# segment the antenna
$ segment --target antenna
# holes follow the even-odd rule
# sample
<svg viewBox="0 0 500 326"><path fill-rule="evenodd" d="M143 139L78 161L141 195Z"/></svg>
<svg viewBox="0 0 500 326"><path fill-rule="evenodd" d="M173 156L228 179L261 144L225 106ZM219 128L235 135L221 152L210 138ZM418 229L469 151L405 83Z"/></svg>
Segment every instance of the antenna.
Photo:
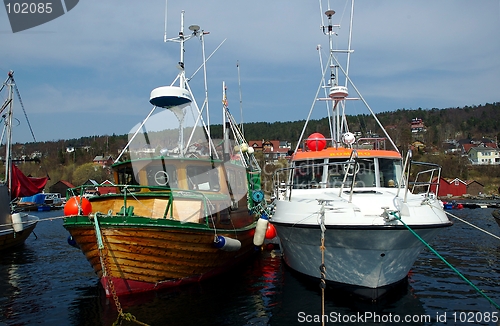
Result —
<svg viewBox="0 0 500 326"><path fill-rule="evenodd" d="M168 0L165 0L165 10L164 27L164 42L167 42L167 12L168 14L167 10L167 6Z"/></svg>
<svg viewBox="0 0 500 326"><path fill-rule="evenodd" d="M241 87L240 74L240 70L239 61L237 61L238 80L239 91L240 105L240 118L241 120L240 124L240 128L243 135L244 133L243 124L243 120L242 101L242 96Z"/></svg>

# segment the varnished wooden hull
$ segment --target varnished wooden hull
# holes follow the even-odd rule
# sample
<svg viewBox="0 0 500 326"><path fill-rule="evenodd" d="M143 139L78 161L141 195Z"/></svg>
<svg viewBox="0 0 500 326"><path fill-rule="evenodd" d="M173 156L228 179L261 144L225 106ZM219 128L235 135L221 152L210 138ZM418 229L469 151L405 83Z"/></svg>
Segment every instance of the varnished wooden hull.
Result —
<svg viewBox="0 0 500 326"><path fill-rule="evenodd" d="M253 237L255 230L257 214L262 208L248 196L248 192L258 188L255 180L248 181L246 170L243 166L206 159L162 157L153 160L136 160L132 162L117 163L114 167L116 184L115 192L83 200L76 196L66 202L64 225L101 280L107 296L128 294L199 281L224 272L254 252ZM214 247L215 236L223 236L240 242L241 247L235 246L231 252ZM121 179L133 184L117 184ZM132 182L137 177L138 185ZM84 189L80 189L78 193L84 193Z"/></svg>
<svg viewBox="0 0 500 326"><path fill-rule="evenodd" d="M143 226L139 225L140 218L134 218L135 225L124 223L110 224L108 220L99 224L104 248L99 252L95 230L91 221L86 225L81 224L81 219L89 219L85 216L67 218L65 225L101 280L107 296L111 296L113 287L117 295L122 295L160 289L203 280L225 271L255 251L252 241L254 232L253 224L246 228L236 231L217 231L217 234L237 239L241 242L241 248L237 251L224 251L214 247L214 230L202 226L197 228L195 222L184 225L175 221L171 221L166 225L148 226L153 220L148 218L143 218ZM106 273L101 269L104 263ZM80 218L80 222L75 221Z"/></svg>

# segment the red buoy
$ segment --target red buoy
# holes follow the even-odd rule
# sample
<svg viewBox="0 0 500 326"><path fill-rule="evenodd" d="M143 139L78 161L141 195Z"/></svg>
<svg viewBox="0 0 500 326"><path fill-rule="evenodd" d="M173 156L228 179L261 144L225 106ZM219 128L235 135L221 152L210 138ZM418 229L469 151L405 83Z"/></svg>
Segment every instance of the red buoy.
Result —
<svg viewBox="0 0 500 326"><path fill-rule="evenodd" d="M269 240L269 239L273 239L277 234L275 227L270 223L269 222L266 230L265 237L265 238Z"/></svg>
<svg viewBox="0 0 500 326"><path fill-rule="evenodd" d="M313 133L307 138L306 143L307 147L312 151L319 151L323 150L326 146L326 140L324 136L320 133Z"/></svg>
<svg viewBox="0 0 500 326"><path fill-rule="evenodd" d="M74 196L69 199L66 203L64 207L64 215L66 216L77 215L81 214L84 215L88 215L92 210L92 206L90 202L87 198L81 198L78 196Z"/></svg>

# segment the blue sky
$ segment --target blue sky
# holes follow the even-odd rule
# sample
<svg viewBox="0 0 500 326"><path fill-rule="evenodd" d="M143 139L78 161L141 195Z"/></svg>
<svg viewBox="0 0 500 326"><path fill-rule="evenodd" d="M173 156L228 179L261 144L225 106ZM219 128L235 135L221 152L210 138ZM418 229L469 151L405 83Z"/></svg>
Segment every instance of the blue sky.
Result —
<svg viewBox="0 0 500 326"><path fill-rule="evenodd" d="M4 81L9 70L14 70L17 83L37 141L48 141L98 135L126 134L150 112L149 96L152 89L170 84L177 73L175 66L179 58L178 45L163 42L165 0L107 0L85 0L61 17L42 25L22 32L12 33L5 10L0 8L0 80ZM460 107L500 101L500 37L500 0L406 0L356 0L350 76L375 113L403 109ZM179 32L180 10L185 10L185 25L197 24L210 33L206 38L206 52L210 53L225 39L224 43L207 64L212 123L220 123L219 115L222 81L227 83L230 108L236 119L241 121L240 112L237 61L240 65L243 118L245 122L268 121L293 121L305 119L315 95L321 76L316 46L321 43L325 49L327 39L319 29L321 16L318 1L219 1L190 0L186 1L168 1L168 36L173 37ZM200 47L195 39L186 44L186 70L189 77L200 65ZM342 25L339 36L348 32L348 14L343 15L345 1L331 1L331 8L337 11L334 22ZM23 113L18 110L16 116L21 123L15 130L14 142L32 142ZM202 76L200 72L192 81L192 87L199 102L203 97ZM368 113L360 106L354 106L350 114ZM323 118L327 113L316 109L312 118Z"/></svg>

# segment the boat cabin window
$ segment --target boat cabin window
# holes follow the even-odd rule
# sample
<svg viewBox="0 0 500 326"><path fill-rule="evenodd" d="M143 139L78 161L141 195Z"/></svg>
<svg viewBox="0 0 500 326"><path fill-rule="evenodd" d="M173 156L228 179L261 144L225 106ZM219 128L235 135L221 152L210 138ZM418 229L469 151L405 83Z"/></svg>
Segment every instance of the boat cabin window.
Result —
<svg viewBox="0 0 500 326"><path fill-rule="evenodd" d="M139 184L136 180L132 166L128 165L129 166L124 166L117 169L117 175L116 180L115 180L117 184L126 185L139 185Z"/></svg>
<svg viewBox="0 0 500 326"><path fill-rule="evenodd" d="M346 159L329 159L327 182L327 187L332 188L337 188L341 187L345 177L345 181L344 187L350 186L355 175L355 180L354 187L358 188L369 187L376 187L376 181L375 164L374 159L370 158L366 159L358 159L355 164L346 164Z"/></svg>
<svg viewBox="0 0 500 326"><path fill-rule="evenodd" d="M218 170L209 166L192 165L194 166L187 166L186 170L188 182L189 189L194 190L218 191L220 190Z"/></svg>
<svg viewBox="0 0 500 326"><path fill-rule="evenodd" d="M324 159L317 159L315 160L296 161L295 165L294 178L293 182L294 188L319 188L322 181L324 163Z"/></svg>
<svg viewBox="0 0 500 326"><path fill-rule="evenodd" d="M391 159L387 159L379 158L380 182L381 187L397 187L398 185L397 183L400 178L402 173L402 169L401 160Z"/></svg>
<svg viewBox="0 0 500 326"><path fill-rule="evenodd" d="M148 186L164 186L173 188L177 188L177 173L175 165L159 165L157 166L149 166L146 168L147 182Z"/></svg>
<svg viewBox="0 0 500 326"><path fill-rule="evenodd" d="M375 164L373 159L358 159L356 163L348 164L347 165L345 157L340 159L329 159L327 182L327 187L332 188L337 188L341 187L345 177L344 187L350 186L355 174L355 180L354 187L360 188L365 187L372 187L376 186L375 181Z"/></svg>
<svg viewBox="0 0 500 326"><path fill-rule="evenodd" d="M227 168L227 175L229 184L233 192L240 194L241 193L246 193L247 191L246 178L246 174L245 170L235 170Z"/></svg>

